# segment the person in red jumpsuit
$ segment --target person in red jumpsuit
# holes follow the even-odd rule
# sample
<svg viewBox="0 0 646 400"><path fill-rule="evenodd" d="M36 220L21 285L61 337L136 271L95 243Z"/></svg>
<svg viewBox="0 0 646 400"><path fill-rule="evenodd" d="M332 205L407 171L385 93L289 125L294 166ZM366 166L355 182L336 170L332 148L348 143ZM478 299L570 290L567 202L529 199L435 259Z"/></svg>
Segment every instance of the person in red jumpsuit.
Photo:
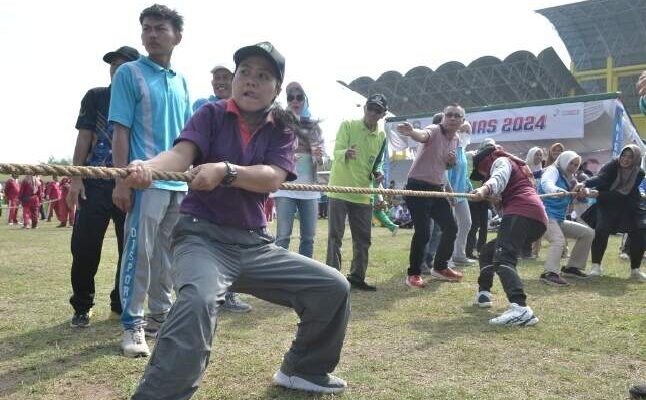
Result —
<svg viewBox="0 0 646 400"><path fill-rule="evenodd" d="M9 208L8 217L8 225L18 224L18 219L17 219L19 203L19 194L20 188L17 175L12 175L6 182L4 188L4 193L7 204Z"/></svg>

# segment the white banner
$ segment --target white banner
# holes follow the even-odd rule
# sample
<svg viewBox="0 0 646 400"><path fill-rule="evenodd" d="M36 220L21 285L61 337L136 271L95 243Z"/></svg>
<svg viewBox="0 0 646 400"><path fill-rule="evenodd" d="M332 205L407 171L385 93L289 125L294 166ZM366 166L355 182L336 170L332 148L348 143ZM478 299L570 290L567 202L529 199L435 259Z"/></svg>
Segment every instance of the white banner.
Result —
<svg viewBox="0 0 646 400"><path fill-rule="evenodd" d="M468 113L465 118L472 124L472 143L478 143L487 138L492 138L499 142L545 140L557 141L568 138L582 138L584 134L584 102L577 102L538 106ZM431 124L432 118L411 118L407 120L416 127L422 128ZM393 122L390 127L394 132L397 122ZM400 138L407 142L405 138Z"/></svg>

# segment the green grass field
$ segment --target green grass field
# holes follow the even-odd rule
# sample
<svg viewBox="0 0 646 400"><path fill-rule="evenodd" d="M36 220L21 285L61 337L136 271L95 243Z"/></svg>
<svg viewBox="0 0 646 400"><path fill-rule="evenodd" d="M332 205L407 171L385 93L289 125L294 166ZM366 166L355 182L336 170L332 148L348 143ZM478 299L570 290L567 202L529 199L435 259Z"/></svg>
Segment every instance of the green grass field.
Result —
<svg viewBox="0 0 646 400"><path fill-rule="evenodd" d="M412 231L403 230L394 238L384 228L374 228L368 281L379 285L376 293L352 292L352 315L342 356L336 373L350 382L345 394L320 398L372 399L626 399L629 385L646 379L646 285L627 280L630 266L617 257L618 238L613 236L604 261L606 276L564 288L548 287L538 281L543 259L519 264L531 305L542 322L531 328L492 328L486 321L507 307L499 282L494 287L494 308L485 311L470 306L476 289L477 268L466 268L463 283L432 283L424 290L406 288L403 283ZM125 399L132 394L146 364L146 359L126 359L119 354L121 328L117 320L109 319L109 294L116 261L116 241L110 227L97 277L97 301L91 327L81 330L68 327L72 311L69 305L71 257L69 251L71 228L55 228L55 223L45 223L35 231L6 226L6 209L0 231L0 399ZM245 296L255 309L245 316L222 313L210 366L194 399L303 399L317 397L272 386L271 379L291 341L298 321L293 311ZM320 222L314 257L324 260L327 224ZM344 243L345 260L343 272L347 272L351 248L348 229Z"/></svg>

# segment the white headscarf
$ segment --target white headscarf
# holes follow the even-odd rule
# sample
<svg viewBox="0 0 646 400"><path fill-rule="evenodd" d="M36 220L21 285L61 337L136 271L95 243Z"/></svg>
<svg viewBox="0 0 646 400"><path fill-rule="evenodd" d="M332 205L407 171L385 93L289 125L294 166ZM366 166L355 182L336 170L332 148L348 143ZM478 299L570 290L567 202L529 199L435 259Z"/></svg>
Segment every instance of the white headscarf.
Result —
<svg viewBox="0 0 646 400"><path fill-rule="evenodd" d="M536 152L541 151L542 153L542 149L539 147L533 147L528 151L526 159L526 164L528 165L532 172L540 171L543 167L541 162L540 161L537 165L534 161L534 159Z"/></svg>
<svg viewBox="0 0 646 400"><path fill-rule="evenodd" d="M566 176L566 170L571 161L578 158L581 164L581 158L576 152L572 151L563 151L557 158L554 163L562 174ZM573 176L567 176L567 178L571 178Z"/></svg>

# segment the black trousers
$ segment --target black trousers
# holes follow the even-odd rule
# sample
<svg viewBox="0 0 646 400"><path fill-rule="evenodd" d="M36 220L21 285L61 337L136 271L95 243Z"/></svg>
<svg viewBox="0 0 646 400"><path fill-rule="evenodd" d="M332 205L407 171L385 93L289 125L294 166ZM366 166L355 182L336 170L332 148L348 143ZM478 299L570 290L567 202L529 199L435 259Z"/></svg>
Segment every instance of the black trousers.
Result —
<svg viewBox="0 0 646 400"><path fill-rule="evenodd" d="M480 252L486 241L488 230L488 202L484 201L468 201L471 215L472 223L471 227L468 233L466 245L466 256L472 258L475 250ZM476 235L478 235L477 242L476 239Z"/></svg>
<svg viewBox="0 0 646 400"><path fill-rule="evenodd" d="M517 257L526 241L534 241L541 237L546 230L546 226L537 220L517 215L503 215L497 238L487 243L483 248L479 255L480 273L478 281L480 291L490 291L493 284L494 274L498 274L505 292L510 303L515 303L521 306L526 306L526 296L521 279L516 270Z"/></svg>
<svg viewBox="0 0 646 400"><path fill-rule="evenodd" d="M424 250L430 238L430 223L431 219L440 226L442 232L439 244L435 255L433 269L442 270L448 268L448 261L452 255L457 232L457 225L447 198L438 198L406 196L405 201L410 211L414 229L410 250L408 276L421 274L421 265L424 260ZM409 179L406 186L407 190L432 191L444 191L439 185L434 185L415 180Z"/></svg>
<svg viewBox="0 0 646 400"><path fill-rule="evenodd" d="M627 233L627 239L624 246L624 250L630 257L631 269L635 269L640 268L644 252L646 248L646 229L636 229ZM608 242L610 231L598 225L595 231L595 235L591 249L591 259L592 263L601 264Z"/></svg>
<svg viewBox="0 0 646 400"><path fill-rule="evenodd" d="M113 181L91 180L84 180L86 200L80 199L71 240L72 265L71 272L71 280L73 292L70 302L76 312L82 313L88 311L94 305L95 289L94 279L98 269L104 237L111 219L114 223L118 249L118 258L113 289L110 295L111 310L120 313L122 309L119 293L119 280L121 259L123 250L123 242L125 214L112 203L112 193L114 186Z"/></svg>

